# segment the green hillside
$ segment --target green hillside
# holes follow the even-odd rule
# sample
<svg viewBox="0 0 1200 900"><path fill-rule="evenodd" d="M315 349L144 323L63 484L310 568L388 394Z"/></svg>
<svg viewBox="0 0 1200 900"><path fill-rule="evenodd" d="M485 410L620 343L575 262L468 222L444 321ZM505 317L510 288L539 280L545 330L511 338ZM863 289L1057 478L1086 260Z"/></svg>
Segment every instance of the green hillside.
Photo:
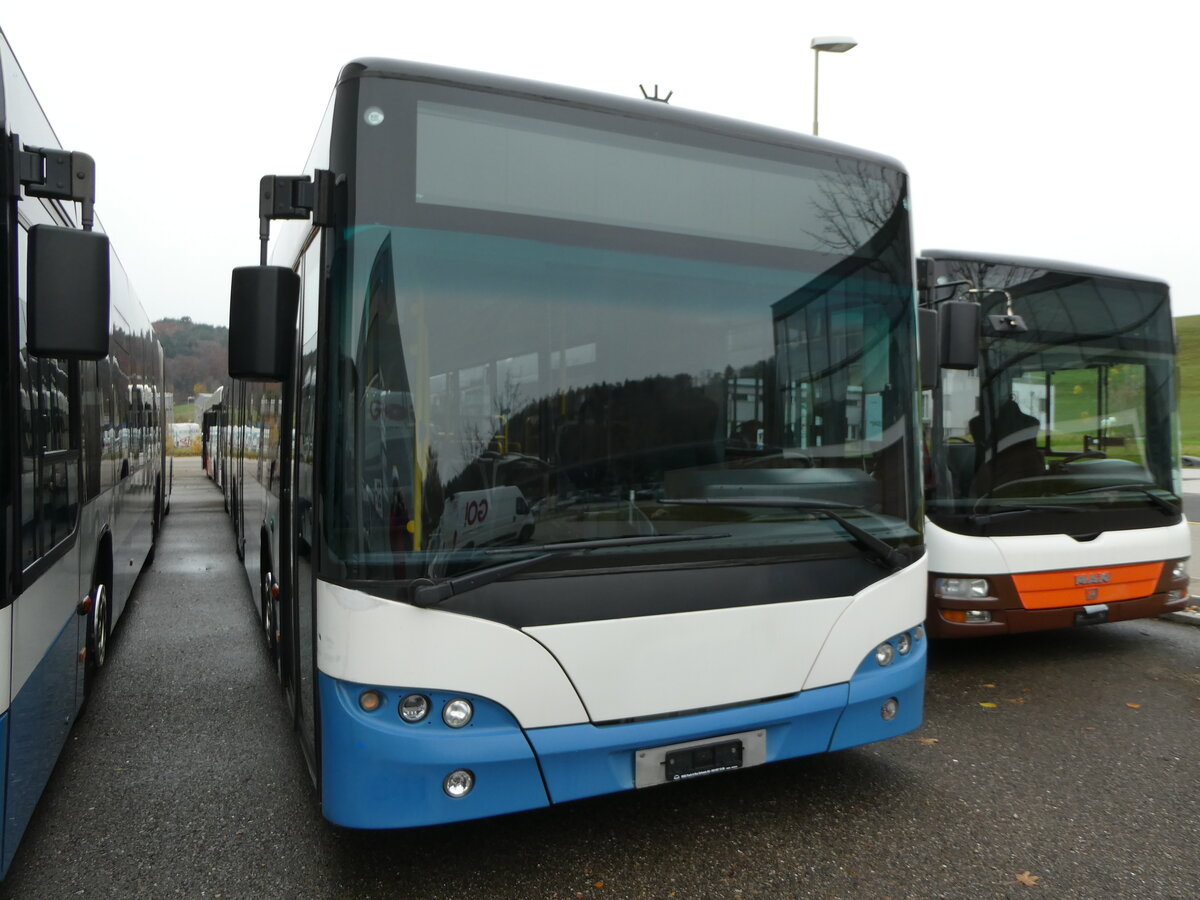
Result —
<svg viewBox="0 0 1200 900"><path fill-rule="evenodd" d="M1200 456L1200 315L1175 318L1175 324L1178 343L1178 357L1180 381L1180 397L1179 401L1183 454Z"/></svg>

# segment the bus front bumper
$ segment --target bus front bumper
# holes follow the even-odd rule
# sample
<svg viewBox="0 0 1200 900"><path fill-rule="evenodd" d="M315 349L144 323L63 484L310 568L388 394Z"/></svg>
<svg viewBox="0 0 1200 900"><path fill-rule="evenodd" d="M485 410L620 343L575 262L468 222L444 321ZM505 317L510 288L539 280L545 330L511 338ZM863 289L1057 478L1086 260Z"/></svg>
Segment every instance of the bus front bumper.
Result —
<svg viewBox="0 0 1200 900"><path fill-rule="evenodd" d="M762 749L745 764L776 761L861 745L909 732L921 724L927 640L919 639L908 653L882 668L870 654L849 682L803 691L785 697L704 712L601 725L587 723L523 730L505 707L486 698L445 692L355 684L320 675L322 721L321 810L332 823L353 828L404 828L481 818L644 786L637 778L637 756L681 744L728 745L731 737L744 735ZM430 714L418 724L404 723L396 711L401 698L419 692L430 700ZM460 730L445 726L440 713L446 703L456 698L468 699L475 709L471 722ZM469 772L473 787L462 797L452 797L444 785L452 773ZM383 698L377 709L365 713L358 701L364 691L374 691Z"/></svg>

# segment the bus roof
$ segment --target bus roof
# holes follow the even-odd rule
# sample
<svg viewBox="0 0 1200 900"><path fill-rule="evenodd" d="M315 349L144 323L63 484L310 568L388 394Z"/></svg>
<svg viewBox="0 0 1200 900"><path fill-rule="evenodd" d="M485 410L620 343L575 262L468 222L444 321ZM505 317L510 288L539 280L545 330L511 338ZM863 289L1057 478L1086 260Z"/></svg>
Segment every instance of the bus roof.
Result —
<svg viewBox="0 0 1200 900"><path fill-rule="evenodd" d="M921 251L920 256L938 260L957 260L1040 269L1067 274L1073 274L1089 277L1100 277L1154 283L1169 289L1168 283L1159 278L1079 263L1020 256L1013 256L1001 254L939 249L927 249Z"/></svg>
<svg viewBox="0 0 1200 900"><path fill-rule="evenodd" d="M839 156L850 156L904 172L905 168L898 160L886 155L783 129L673 106L664 103L465 69L408 61L379 58L359 58L345 65L340 73L337 84L360 78L385 78L427 83L587 108L641 119L670 121L684 126L776 145Z"/></svg>

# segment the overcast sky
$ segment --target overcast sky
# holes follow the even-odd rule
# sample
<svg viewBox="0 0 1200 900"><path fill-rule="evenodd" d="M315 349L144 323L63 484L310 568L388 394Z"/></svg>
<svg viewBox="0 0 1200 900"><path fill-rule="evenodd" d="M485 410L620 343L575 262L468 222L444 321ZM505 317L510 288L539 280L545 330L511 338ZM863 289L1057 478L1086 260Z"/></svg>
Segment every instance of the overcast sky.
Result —
<svg viewBox="0 0 1200 900"><path fill-rule="evenodd" d="M892 155L910 171L917 246L1020 254L1090 263L1162 278L1171 283L1176 315L1200 314L1197 88L1200 84L1194 5L1184 0L1015 0L986 4L962 0L744 0L738 3L605 0L598 2L359 2L162 2L58 0L3 4L0 23L65 147L91 153L97 161L97 209L151 318L190 316L197 322L226 324L230 268L258 262L256 186L261 175L299 172L342 64L362 55L404 58L543 80L628 96L640 96L639 84L674 92L672 104L810 133L812 125L813 36L848 35L860 42L850 53L821 55L820 136Z"/></svg>

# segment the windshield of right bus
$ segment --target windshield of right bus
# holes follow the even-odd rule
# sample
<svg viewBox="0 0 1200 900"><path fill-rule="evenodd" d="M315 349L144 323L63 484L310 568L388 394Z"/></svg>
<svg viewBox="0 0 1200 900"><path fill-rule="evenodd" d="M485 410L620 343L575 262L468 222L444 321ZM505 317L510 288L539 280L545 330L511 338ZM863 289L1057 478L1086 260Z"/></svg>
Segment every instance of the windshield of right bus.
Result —
<svg viewBox="0 0 1200 900"><path fill-rule="evenodd" d="M1173 331L1166 285L1154 282L1054 272L1034 267L956 260L938 262L936 273L944 301L950 296L981 301L983 330L978 368L971 370L943 370L940 389L926 400L926 424L930 456L927 477L928 513L936 522L953 530L970 531L982 525L1025 534L1052 531L1088 532L1162 524L1176 504L1178 463ZM996 317L1018 316L1021 324L1009 329Z"/></svg>

